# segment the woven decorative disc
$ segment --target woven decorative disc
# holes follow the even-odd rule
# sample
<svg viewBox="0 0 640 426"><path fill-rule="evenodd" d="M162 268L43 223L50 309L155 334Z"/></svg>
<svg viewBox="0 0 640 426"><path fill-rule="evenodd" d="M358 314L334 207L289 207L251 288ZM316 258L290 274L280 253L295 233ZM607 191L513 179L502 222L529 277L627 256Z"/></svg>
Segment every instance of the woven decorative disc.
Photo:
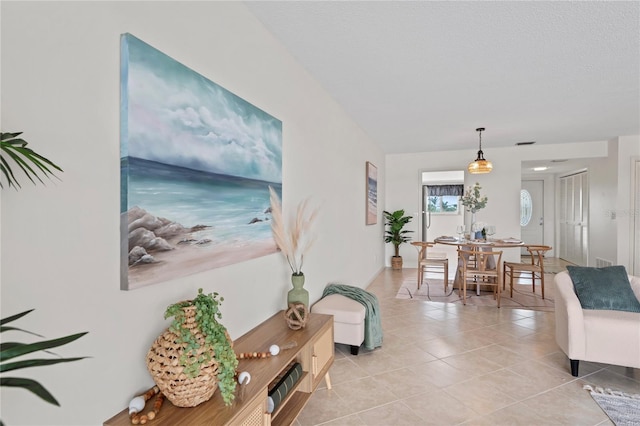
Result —
<svg viewBox="0 0 640 426"><path fill-rule="evenodd" d="M289 309L285 313L285 318L289 327L294 330L298 330L305 327L307 322L309 312L307 306L303 303L289 303Z"/></svg>

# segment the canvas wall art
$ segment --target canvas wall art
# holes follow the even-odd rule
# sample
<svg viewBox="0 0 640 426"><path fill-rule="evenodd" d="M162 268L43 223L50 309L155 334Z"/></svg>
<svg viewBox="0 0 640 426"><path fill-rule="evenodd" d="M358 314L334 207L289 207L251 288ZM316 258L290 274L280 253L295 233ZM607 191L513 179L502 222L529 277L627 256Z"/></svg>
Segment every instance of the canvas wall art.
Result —
<svg viewBox="0 0 640 426"><path fill-rule="evenodd" d="M366 225L377 224L377 167L370 162L366 162Z"/></svg>
<svg viewBox="0 0 640 426"><path fill-rule="evenodd" d="M277 252L270 228L269 185L282 195L282 122L130 34L122 34L121 39L121 289L129 290L228 265Z"/></svg>

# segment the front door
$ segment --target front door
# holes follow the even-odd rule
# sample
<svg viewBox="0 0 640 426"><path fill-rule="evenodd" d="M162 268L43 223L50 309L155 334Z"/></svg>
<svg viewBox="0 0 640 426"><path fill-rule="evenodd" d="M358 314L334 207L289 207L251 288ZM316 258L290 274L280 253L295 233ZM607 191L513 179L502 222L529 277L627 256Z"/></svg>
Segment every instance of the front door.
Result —
<svg viewBox="0 0 640 426"><path fill-rule="evenodd" d="M525 243L530 244L542 245L544 242L544 183L542 180L527 180L521 182L521 238ZM522 254L528 255L529 253L523 247Z"/></svg>

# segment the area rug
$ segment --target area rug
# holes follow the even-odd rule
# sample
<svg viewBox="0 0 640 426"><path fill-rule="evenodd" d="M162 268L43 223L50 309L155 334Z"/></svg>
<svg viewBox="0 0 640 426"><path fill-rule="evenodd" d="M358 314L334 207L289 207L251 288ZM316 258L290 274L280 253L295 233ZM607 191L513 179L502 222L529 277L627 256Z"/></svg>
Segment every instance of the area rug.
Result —
<svg viewBox="0 0 640 426"><path fill-rule="evenodd" d="M599 387L594 388L586 384L583 388L590 391L591 396L594 400L607 415L616 426L636 426L640 424L640 394L628 394Z"/></svg>
<svg viewBox="0 0 640 426"><path fill-rule="evenodd" d="M546 311L554 311L554 292L553 275L547 274L545 278L545 299L541 298L539 284L536 288L536 294L532 292L531 284L520 284L514 285L513 299L509 295L510 291L508 284L501 296L501 307ZM462 304L462 297L457 288L453 289L450 281L446 294L444 290L444 283L442 279L430 278L427 275L418 291L416 278L406 278L403 282L396 295L397 299L405 299L446 303L453 303ZM481 291L478 297L475 287L467 287L467 296L466 301L467 305L486 306L496 306L497 304L492 291Z"/></svg>

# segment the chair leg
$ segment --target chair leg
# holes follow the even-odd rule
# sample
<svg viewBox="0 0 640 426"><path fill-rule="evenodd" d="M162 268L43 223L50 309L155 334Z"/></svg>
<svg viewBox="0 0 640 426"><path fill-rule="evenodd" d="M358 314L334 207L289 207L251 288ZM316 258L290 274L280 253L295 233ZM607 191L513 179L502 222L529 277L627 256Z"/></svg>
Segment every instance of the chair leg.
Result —
<svg viewBox="0 0 640 426"><path fill-rule="evenodd" d="M510 297L513 298L513 278L514 272L512 268L509 275L510 277Z"/></svg>
<svg viewBox="0 0 640 426"><path fill-rule="evenodd" d="M447 293L448 285L448 262L446 263L444 263L444 286L445 294Z"/></svg>
<svg viewBox="0 0 640 426"><path fill-rule="evenodd" d="M541 281L541 289L542 299L546 298L545 297L544 294L544 273L541 272L540 276L541 278L540 283Z"/></svg>
<svg viewBox="0 0 640 426"><path fill-rule="evenodd" d="M506 277L507 273L507 266L505 265L503 265L503 277ZM503 290L505 290L506 282L506 280L503 280Z"/></svg>
<svg viewBox="0 0 640 426"><path fill-rule="evenodd" d="M531 273L532 285L532 291L535 295L535 284L536 276L535 272L532 271Z"/></svg>
<svg viewBox="0 0 640 426"><path fill-rule="evenodd" d="M462 277L463 281L463 305L466 305L466 291L467 287L466 282L467 281L466 277Z"/></svg>

